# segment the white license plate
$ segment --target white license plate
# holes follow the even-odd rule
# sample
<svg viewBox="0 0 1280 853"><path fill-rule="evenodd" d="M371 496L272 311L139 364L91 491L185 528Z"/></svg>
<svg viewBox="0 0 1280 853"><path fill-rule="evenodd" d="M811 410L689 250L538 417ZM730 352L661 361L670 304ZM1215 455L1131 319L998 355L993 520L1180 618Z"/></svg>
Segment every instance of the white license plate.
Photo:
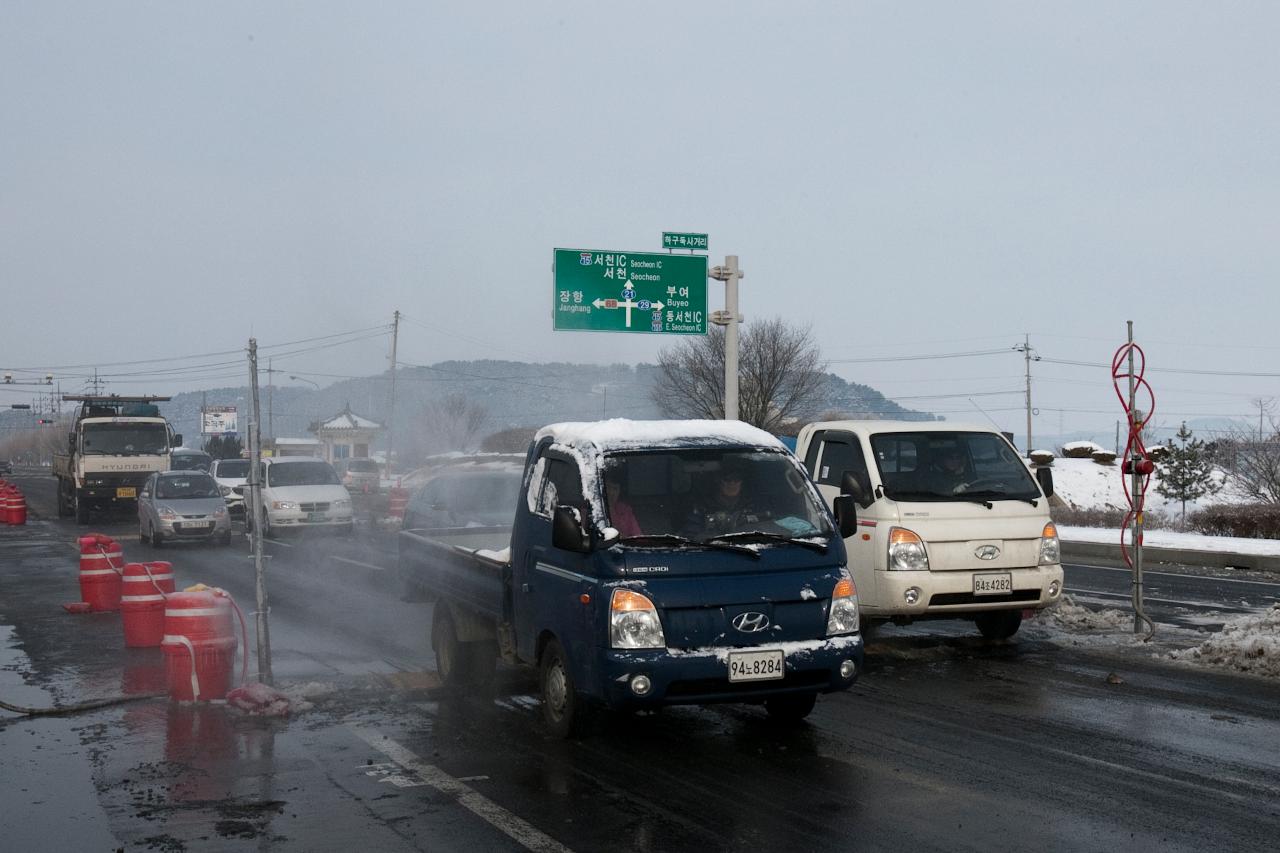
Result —
<svg viewBox="0 0 1280 853"><path fill-rule="evenodd" d="M730 652L728 658L730 682L737 682L782 679L785 674L784 653L782 649L742 652Z"/></svg>
<svg viewBox="0 0 1280 853"><path fill-rule="evenodd" d="M1013 593L1011 573L988 573L986 574L974 574L973 579L973 592L974 596L985 595L999 595Z"/></svg>
<svg viewBox="0 0 1280 853"><path fill-rule="evenodd" d="M307 519L310 522L323 522L327 520L327 514L323 512L313 512L308 514Z"/></svg>
<svg viewBox="0 0 1280 853"><path fill-rule="evenodd" d="M174 526L184 530L208 530L213 524L213 522L176 522Z"/></svg>

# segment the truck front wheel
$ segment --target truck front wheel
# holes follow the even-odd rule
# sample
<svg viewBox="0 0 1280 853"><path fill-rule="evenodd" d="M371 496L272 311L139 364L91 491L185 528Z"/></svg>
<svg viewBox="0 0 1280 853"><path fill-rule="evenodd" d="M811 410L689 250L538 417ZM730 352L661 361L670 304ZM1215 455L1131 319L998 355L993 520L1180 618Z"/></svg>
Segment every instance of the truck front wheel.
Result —
<svg viewBox="0 0 1280 853"><path fill-rule="evenodd" d="M547 645L543 651L540 664L542 709L543 718L554 737L565 739L580 733L585 723L585 708L578 697L567 659L560 643L553 639Z"/></svg>
<svg viewBox="0 0 1280 853"><path fill-rule="evenodd" d="M88 525L90 521L90 516L88 504L77 491L74 498L74 511L77 524L82 525Z"/></svg>
<svg viewBox="0 0 1280 853"><path fill-rule="evenodd" d="M1022 619L1021 610L984 611L975 616L975 623L982 636L989 640L1002 640L1013 636L1019 629Z"/></svg>

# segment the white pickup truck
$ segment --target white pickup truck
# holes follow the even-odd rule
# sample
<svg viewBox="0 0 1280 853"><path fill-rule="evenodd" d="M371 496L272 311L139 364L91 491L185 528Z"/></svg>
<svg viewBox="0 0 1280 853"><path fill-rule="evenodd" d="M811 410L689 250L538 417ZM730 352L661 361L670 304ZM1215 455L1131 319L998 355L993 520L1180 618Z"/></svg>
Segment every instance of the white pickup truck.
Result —
<svg viewBox="0 0 1280 853"><path fill-rule="evenodd" d="M858 531L845 542L864 621L905 624L919 619L956 618L973 620L984 637L1003 640L1017 632L1025 611L1039 610L1058 602L1064 589L1059 540L1050 517L1048 497L1054 492L1049 469L1039 469L1035 475L1003 434L986 427L940 422L822 421L805 426L798 435L796 451L828 504L838 495L852 495L858 505Z"/></svg>

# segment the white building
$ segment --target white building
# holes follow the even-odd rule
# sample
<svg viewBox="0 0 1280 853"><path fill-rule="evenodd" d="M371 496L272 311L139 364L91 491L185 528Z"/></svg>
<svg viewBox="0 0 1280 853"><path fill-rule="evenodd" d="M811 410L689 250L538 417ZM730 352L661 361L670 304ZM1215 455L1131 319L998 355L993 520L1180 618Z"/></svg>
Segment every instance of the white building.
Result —
<svg viewBox="0 0 1280 853"><path fill-rule="evenodd" d="M324 458L331 463L350 458L367 458L371 456L370 449L374 439L383 427L379 424L352 412L348 404L344 411L319 425L315 432L323 448Z"/></svg>

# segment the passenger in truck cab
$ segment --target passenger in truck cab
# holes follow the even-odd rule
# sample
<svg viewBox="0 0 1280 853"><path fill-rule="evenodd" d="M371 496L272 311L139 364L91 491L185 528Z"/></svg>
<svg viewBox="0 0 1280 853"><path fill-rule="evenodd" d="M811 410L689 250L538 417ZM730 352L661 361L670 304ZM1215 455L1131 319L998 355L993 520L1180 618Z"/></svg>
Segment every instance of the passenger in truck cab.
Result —
<svg viewBox="0 0 1280 853"><path fill-rule="evenodd" d="M619 470L606 472L605 479L608 517L612 526L617 529L621 537L639 536L642 532L633 508L624 495L624 474Z"/></svg>

